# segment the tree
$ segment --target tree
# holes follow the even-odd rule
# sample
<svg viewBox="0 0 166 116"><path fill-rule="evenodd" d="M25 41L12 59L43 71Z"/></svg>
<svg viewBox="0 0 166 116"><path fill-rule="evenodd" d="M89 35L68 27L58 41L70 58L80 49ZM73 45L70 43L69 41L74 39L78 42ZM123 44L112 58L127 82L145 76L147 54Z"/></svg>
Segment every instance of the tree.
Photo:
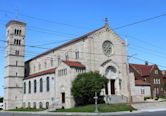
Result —
<svg viewBox="0 0 166 116"><path fill-rule="evenodd" d="M108 81L105 77L101 75L97 72L87 72L89 73L84 73L77 75L77 76L73 82L72 81L72 86L71 90L72 94L74 97L74 99L76 103L76 105L81 105L90 104L94 103L94 99L93 99L96 91L98 96L99 95L101 91L102 87L103 89L105 85Z"/></svg>

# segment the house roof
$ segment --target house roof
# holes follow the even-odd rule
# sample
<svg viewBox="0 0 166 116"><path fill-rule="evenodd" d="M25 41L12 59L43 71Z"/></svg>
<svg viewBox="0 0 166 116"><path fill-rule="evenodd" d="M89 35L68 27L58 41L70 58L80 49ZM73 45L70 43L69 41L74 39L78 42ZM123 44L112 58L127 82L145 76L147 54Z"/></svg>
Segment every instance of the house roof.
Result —
<svg viewBox="0 0 166 116"><path fill-rule="evenodd" d="M104 28L109 28L107 27L109 26L105 25L100 28L90 32L86 34L72 40L61 45L56 47L49 50L34 57L29 60L25 61L28 62L29 62L34 59L38 58L51 52L59 49L69 45L76 42L80 41L84 39L88 36L98 31L99 30L103 29Z"/></svg>
<svg viewBox="0 0 166 116"><path fill-rule="evenodd" d="M149 65L135 64L130 64L130 66L134 68L141 76L146 76L150 75L150 71L151 72L153 67L155 66L153 65Z"/></svg>
<svg viewBox="0 0 166 116"><path fill-rule="evenodd" d="M57 68L53 68L46 70L36 73L35 73L24 78L25 79L33 78L39 76L49 74L55 73L55 69Z"/></svg>
<svg viewBox="0 0 166 116"><path fill-rule="evenodd" d="M138 86L151 86L151 84L142 80L135 80L135 85Z"/></svg>
<svg viewBox="0 0 166 116"><path fill-rule="evenodd" d="M81 63L77 61L72 61L66 60L68 61L61 61L63 62L70 67L79 68L86 68L84 67L86 66Z"/></svg>

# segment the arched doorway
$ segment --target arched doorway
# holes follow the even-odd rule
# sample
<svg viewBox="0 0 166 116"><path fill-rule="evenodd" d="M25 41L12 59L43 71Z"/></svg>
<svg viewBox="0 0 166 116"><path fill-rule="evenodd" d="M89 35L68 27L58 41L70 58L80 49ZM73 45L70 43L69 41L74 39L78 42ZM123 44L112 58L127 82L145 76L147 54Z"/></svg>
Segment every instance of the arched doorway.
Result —
<svg viewBox="0 0 166 116"><path fill-rule="evenodd" d="M106 77L109 81L107 85L105 90L107 95L108 93L110 96L110 94L114 95L115 93L115 80L117 76L117 72L116 68L112 66L108 66L105 71L105 75Z"/></svg>

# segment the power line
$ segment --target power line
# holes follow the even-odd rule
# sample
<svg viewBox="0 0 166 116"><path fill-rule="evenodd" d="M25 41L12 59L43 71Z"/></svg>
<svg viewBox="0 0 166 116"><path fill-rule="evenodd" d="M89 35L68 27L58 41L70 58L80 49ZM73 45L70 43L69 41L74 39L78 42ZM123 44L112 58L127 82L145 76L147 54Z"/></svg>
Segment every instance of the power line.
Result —
<svg viewBox="0 0 166 116"><path fill-rule="evenodd" d="M31 16L25 14L19 13L20 16L26 17L31 19L38 20L48 23L60 25L71 27L77 28L78 30L78 28L83 29L87 29L88 27L77 26L75 25L65 23L59 22L54 21L42 18ZM14 12L9 11L0 9L1 12L10 13L8 14L13 14ZM90 28L89 27L89 29L90 29Z"/></svg>
<svg viewBox="0 0 166 116"><path fill-rule="evenodd" d="M156 16L148 18L141 20L131 23L117 27L116 27L112 29L116 30L124 28L138 24L142 23L156 19L162 17L166 16L166 13Z"/></svg>

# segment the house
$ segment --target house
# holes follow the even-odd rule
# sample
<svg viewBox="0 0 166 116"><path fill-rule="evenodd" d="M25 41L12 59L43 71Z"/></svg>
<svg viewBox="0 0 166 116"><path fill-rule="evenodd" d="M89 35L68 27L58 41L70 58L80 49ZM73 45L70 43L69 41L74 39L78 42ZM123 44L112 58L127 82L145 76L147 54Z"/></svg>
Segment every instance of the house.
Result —
<svg viewBox="0 0 166 116"><path fill-rule="evenodd" d="M134 73L134 75L136 83L138 83L138 82L143 84L143 80L145 82L150 84L151 92L151 97L155 98L153 97L163 96L164 94L163 86L164 82L162 73L158 67L157 65L148 65L147 61L145 64L130 64L129 67L130 72ZM140 81L141 79L142 81Z"/></svg>

